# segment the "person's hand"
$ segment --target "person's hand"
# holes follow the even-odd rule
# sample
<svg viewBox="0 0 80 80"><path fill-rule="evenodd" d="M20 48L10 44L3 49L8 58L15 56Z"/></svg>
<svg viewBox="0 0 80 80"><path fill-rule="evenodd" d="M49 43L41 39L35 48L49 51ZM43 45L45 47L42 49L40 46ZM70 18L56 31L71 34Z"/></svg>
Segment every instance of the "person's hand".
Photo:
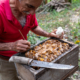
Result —
<svg viewBox="0 0 80 80"><path fill-rule="evenodd" d="M54 37L58 38L63 39L64 31L61 36L58 36L56 33L57 29L56 29L49 34L50 37Z"/></svg>
<svg viewBox="0 0 80 80"><path fill-rule="evenodd" d="M23 52L27 51L30 47L30 42L26 40L21 40L23 39L19 40L15 42L13 42L11 47L13 51L19 52Z"/></svg>

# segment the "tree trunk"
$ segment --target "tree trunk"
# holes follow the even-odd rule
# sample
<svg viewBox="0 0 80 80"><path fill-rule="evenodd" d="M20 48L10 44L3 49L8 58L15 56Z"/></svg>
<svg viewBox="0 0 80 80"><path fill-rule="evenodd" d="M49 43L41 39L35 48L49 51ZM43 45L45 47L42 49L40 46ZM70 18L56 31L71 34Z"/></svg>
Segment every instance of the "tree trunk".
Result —
<svg viewBox="0 0 80 80"><path fill-rule="evenodd" d="M45 4L47 4L47 0L45 0Z"/></svg>

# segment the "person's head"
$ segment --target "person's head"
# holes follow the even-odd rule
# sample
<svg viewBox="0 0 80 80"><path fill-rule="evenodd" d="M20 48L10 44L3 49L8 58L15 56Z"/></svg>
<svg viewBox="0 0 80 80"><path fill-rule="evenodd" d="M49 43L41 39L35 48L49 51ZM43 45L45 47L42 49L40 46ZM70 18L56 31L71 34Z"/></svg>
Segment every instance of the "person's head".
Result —
<svg viewBox="0 0 80 80"><path fill-rule="evenodd" d="M32 16L35 12L35 11L40 5L42 1L43 0L15 0L16 6L19 11L23 14L27 15L28 14L32 14Z"/></svg>

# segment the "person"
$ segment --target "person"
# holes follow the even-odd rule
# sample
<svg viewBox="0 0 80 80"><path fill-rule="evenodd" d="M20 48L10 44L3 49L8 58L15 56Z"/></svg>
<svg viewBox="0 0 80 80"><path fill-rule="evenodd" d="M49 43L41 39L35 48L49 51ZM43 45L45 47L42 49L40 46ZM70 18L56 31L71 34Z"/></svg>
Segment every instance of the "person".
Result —
<svg viewBox="0 0 80 80"><path fill-rule="evenodd" d="M30 30L36 34L42 36L49 37L53 37L62 38L63 35L60 36L60 37L55 34L56 30L52 31L54 32L49 33L45 31L40 28L37 21L35 12L36 10L40 5L42 1L43 0L0 0L0 80L20 80L17 77L15 68L14 63L9 63L8 61L10 57L18 52L23 52L27 51L30 47L30 43L31 42L27 41L27 35ZM21 34L22 33L24 37L24 40Z"/></svg>

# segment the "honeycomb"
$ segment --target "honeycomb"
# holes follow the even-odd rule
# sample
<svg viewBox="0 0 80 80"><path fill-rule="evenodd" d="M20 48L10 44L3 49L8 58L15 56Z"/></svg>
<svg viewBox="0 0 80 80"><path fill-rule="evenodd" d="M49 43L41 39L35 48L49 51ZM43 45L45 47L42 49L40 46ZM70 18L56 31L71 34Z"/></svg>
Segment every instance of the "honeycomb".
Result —
<svg viewBox="0 0 80 80"><path fill-rule="evenodd" d="M70 49L70 47L68 43L62 42L61 42L58 40L48 39L50 40L45 41L44 43L40 44L39 45L34 47L35 48L25 53L25 56L29 58L31 58L35 60L42 61L51 62L52 61L65 52L69 49Z"/></svg>

